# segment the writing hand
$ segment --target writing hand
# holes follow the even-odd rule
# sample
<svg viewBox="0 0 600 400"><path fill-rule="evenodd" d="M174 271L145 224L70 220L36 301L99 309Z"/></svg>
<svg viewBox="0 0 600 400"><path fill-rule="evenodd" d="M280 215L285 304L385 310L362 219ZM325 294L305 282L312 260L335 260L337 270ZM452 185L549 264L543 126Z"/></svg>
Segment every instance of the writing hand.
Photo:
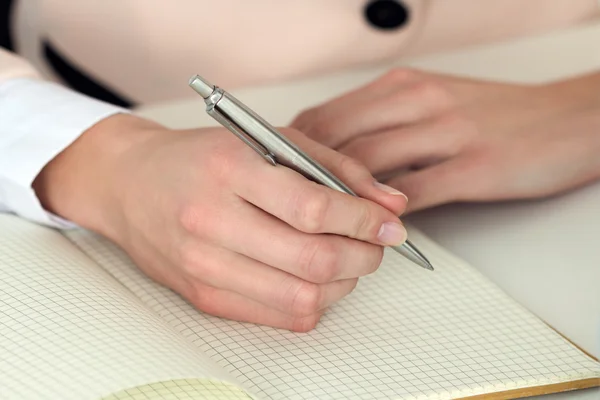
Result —
<svg viewBox="0 0 600 400"><path fill-rule="evenodd" d="M181 294L199 309L213 315L300 331L314 328L325 309L351 292L360 277L374 272L380 264L384 244L401 244L407 237L398 219L406 204L405 197L378 185L362 165L289 129L283 131L304 150L338 175L363 198L356 198L313 183L288 168L271 166L228 131L222 128L173 131L132 116L118 115L106 119L92 128L48 165L36 180L35 188L47 209L106 236L123 248L147 275Z"/></svg>

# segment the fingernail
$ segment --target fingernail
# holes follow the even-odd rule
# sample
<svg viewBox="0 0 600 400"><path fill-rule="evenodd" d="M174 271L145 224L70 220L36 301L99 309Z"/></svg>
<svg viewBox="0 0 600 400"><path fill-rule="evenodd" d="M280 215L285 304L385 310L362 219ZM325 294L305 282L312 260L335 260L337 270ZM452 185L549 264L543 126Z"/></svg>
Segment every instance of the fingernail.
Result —
<svg viewBox="0 0 600 400"><path fill-rule="evenodd" d="M374 181L374 186L380 190L393 195L400 195L404 197L408 200L407 196L403 193L390 186L381 183L376 181Z"/></svg>
<svg viewBox="0 0 600 400"><path fill-rule="evenodd" d="M393 222L385 222L381 227L378 233L378 239L383 243L387 245L399 245L405 242L407 238L407 232L403 225L399 223Z"/></svg>

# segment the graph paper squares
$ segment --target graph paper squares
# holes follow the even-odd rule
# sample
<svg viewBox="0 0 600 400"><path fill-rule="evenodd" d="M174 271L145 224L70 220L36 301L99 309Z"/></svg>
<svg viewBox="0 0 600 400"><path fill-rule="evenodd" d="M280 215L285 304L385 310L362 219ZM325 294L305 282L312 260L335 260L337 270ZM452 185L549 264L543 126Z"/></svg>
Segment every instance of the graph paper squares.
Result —
<svg viewBox="0 0 600 400"><path fill-rule="evenodd" d="M178 380L163 382L158 382L129 389L126 389L103 398L102 400L196 400L200 399L205 400L250 400L251 397L234 386L221 382L217 382L205 379L188 379L186 380Z"/></svg>
<svg viewBox="0 0 600 400"><path fill-rule="evenodd" d="M435 273L418 269L394 253L388 251L378 272L362 279L352 294L331 308L314 331L302 334L212 317L197 311L177 295L146 278L131 263L126 256L106 241L86 232L72 232L70 238L166 321L257 397L265 399L376 399L451 398L510 389L516 386L534 386L562 382L570 379L600 376L599 364L584 355L571 344L510 298L476 271L440 248L417 231L411 230L412 241L425 251L436 266Z"/></svg>
<svg viewBox="0 0 600 400"><path fill-rule="evenodd" d="M96 399L124 388L138 386L147 382L164 381L182 377L214 376L205 359L195 354L195 347L183 338L130 292L56 231L40 227L7 215L0 215L0 366L0 399ZM219 386L213 385L213 394Z"/></svg>

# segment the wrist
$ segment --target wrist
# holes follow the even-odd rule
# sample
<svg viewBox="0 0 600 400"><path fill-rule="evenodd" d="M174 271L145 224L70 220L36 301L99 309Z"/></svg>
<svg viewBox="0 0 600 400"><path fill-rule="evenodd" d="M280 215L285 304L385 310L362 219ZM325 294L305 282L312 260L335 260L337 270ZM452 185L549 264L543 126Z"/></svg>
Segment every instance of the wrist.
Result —
<svg viewBox="0 0 600 400"><path fill-rule="evenodd" d="M597 72L573 78L551 83L543 86L547 95L563 105L563 108L577 110L592 108L597 112L600 107L600 72Z"/></svg>
<svg viewBox="0 0 600 400"><path fill-rule="evenodd" d="M155 123L128 114L117 114L102 120L85 131L81 136L46 165L35 179L32 186L45 209L78 225L114 239L114 230L118 220L119 188L126 172L126 162L129 152L151 138L159 131L166 129Z"/></svg>
<svg viewBox="0 0 600 400"><path fill-rule="evenodd" d="M579 145L588 149L585 153L590 155L589 159L582 159L577 161L586 165L586 169L593 174L592 180L600 180L600 71L578 77L553 83L545 86L546 94L554 99L554 102L562 105L556 110L568 124L569 129L565 130L566 134L578 133Z"/></svg>

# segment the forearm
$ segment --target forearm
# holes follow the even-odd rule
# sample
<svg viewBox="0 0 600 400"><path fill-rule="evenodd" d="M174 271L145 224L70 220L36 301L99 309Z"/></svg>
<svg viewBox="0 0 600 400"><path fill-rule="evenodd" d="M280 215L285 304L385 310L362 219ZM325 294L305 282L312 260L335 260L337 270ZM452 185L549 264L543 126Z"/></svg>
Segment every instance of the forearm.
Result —
<svg viewBox="0 0 600 400"><path fill-rule="evenodd" d="M553 97L560 99L563 103L565 116L570 122L572 131L578 131L583 133L582 137L584 141L581 145L589 147L596 150L591 154L595 154L594 160L589 160L596 165L597 176L596 179L600 179L600 70L577 77L564 80L548 85Z"/></svg>

